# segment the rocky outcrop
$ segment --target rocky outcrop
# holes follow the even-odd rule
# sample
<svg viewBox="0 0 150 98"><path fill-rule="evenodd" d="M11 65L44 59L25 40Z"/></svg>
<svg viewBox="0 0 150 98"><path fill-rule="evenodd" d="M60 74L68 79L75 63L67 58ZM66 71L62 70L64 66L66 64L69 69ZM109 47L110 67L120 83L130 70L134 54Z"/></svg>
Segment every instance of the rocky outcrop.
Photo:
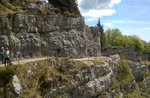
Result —
<svg viewBox="0 0 150 98"><path fill-rule="evenodd" d="M136 63L132 61L129 61L130 66L132 70L132 72L135 78L135 80L138 85L141 92L141 95L145 97L143 98L149 98L150 97L149 94L150 88L149 90L150 82L150 66L149 62L143 63L145 62L139 62L141 63L137 62Z"/></svg>
<svg viewBox="0 0 150 98"><path fill-rule="evenodd" d="M97 65L91 65L89 66L85 69L80 72L81 73L75 74L73 75L74 79L73 82L68 85L69 84L64 85L64 86L53 89L52 90L51 92L46 92L44 95L45 98L47 98L51 97L56 96L60 93L67 93L68 98L90 98L98 95L103 91L107 89L111 85L113 81L112 82L112 77L113 73L110 66L106 63L107 64ZM90 63L89 61L88 63Z"/></svg>
<svg viewBox="0 0 150 98"><path fill-rule="evenodd" d="M3 71L3 68L1 73L7 71L10 73L9 78L5 84L6 85L1 84L1 88L5 87L6 88L0 91L0 97L2 96L6 96L11 98L15 98L19 96L21 98L27 97L29 98L33 97L34 98L54 98L58 97L63 98L117 98L115 97L124 98L134 98L132 97L140 98L142 97L149 98L149 91L150 81L149 77L150 77L149 65L145 63L140 63L128 61L128 62L125 61L120 59L119 55L112 55L109 57L85 58L78 59L62 58L51 58L43 61L39 61L19 66L10 67L9 70L7 70ZM12 68L16 69L14 71L16 75L11 74L10 69ZM3 81L8 78L2 78L7 74L3 74L3 76L0 80ZM5 89L6 89L7 90L5 94L3 93ZM10 78L12 77L13 79Z"/></svg>
<svg viewBox="0 0 150 98"><path fill-rule="evenodd" d="M58 13L54 12L54 10L58 10L47 3L43 3L21 2L24 3L19 5L26 9L23 13L18 13L18 12L10 14L6 16L0 16L0 47L2 46L9 47L13 58L27 57L42 56L48 55L49 56L71 56L84 56L90 55L91 56L96 56L101 54L100 49L101 51L100 38L100 33L97 27L91 29L91 28L85 26L83 17L81 16L76 16L76 17L64 15L58 12ZM12 4L15 5L14 1ZM16 6L20 4L15 3L17 4Z"/></svg>
<svg viewBox="0 0 150 98"><path fill-rule="evenodd" d="M16 95L20 96L18 95L21 95L21 92L22 88L19 80L17 76L15 75L14 74L12 81L12 82L14 89L14 93L15 91Z"/></svg>

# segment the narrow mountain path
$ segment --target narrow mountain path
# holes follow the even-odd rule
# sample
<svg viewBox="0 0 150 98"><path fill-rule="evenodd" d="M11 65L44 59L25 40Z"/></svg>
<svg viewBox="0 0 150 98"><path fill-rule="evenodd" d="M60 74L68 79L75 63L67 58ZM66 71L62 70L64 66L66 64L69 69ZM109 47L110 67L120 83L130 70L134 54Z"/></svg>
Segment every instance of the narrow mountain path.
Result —
<svg viewBox="0 0 150 98"><path fill-rule="evenodd" d="M23 64L32 62L36 61L43 60L47 59L49 57L38 57L36 58L32 58L20 60L14 61L12 62L13 66L15 64ZM4 65L5 64L0 64L0 67L3 67Z"/></svg>
<svg viewBox="0 0 150 98"><path fill-rule="evenodd" d="M98 59L100 57L85 57L85 58L73 59L75 61L81 61L88 60L92 60L96 58Z"/></svg>
<svg viewBox="0 0 150 98"><path fill-rule="evenodd" d="M15 64L23 64L37 61L42 60L44 60L50 58L55 58L53 57L35 57L37 58L32 58L19 60L15 61L12 62L13 66ZM90 58L86 57L85 58L73 59L71 60L78 61L86 61L96 59L94 58L100 59L100 57L88 57ZM4 67L4 64L0 64L0 67Z"/></svg>

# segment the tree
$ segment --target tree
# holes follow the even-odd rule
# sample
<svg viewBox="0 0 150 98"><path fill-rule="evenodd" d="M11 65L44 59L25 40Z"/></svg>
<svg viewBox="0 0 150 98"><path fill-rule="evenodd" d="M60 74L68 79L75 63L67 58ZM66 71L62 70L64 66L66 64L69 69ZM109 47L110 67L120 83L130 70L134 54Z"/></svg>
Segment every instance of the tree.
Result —
<svg viewBox="0 0 150 98"><path fill-rule="evenodd" d="M71 13L80 14L78 7L77 0L48 0L49 2L50 3L61 10L63 12L67 11Z"/></svg>
<svg viewBox="0 0 150 98"><path fill-rule="evenodd" d="M105 36L104 32L103 25L101 25L101 22L99 17L98 21L97 26L101 34L100 39L101 46L104 47L105 41Z"/></svg>
<svg viewBox="0 0 150 98"><path fill-rule="evenodd" d="M117 29L111 29L113 30L109 29L105 32L106 41L108 45L109 44L113 46L121 46L123 43L122 35L119 29L115 28Z"/></svg>
<svg viewBox="0 0 150 98"><path fill-rule="evenodd" d="M100 32L104 33L103 25L101 25L101 22L99 17L98 21L97 26L100 30Z"/></svg>
<svg viewBox="0 0 150 98"><path fill-rule="evenodd" d="M133 37L132 41L134 42L134 48L142 51L144 50L144 48L143 44L141 40L138 36L134 35L131 37Z"/></svg>
<svg viewBox="0 0 150 98"><path fill-rule="evenodd" d="M146 53L150 53L150 43L149 43L145 41L144 41L137 36L135 35L129 36L123 35L121 31L120 30L116 28L117 29L107 29L105 32L105 44L109 44L113 46L119 46L127 48L133 48L141 51L142 52Z"/></svg>

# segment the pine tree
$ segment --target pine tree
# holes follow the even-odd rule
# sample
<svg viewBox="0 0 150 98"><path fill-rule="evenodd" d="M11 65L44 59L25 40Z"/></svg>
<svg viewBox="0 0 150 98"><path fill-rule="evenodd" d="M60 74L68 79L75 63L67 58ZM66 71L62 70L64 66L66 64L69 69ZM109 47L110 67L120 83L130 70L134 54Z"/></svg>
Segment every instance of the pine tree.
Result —
<svg viewBox="0 0 150 98"><path fill-rule="evenodd" d="M105 36L104 32L103 25L101 25L101 22L99 17L98 21L97 26L101 34L100 38L101 46L104 47L105 43Z"/></svg>

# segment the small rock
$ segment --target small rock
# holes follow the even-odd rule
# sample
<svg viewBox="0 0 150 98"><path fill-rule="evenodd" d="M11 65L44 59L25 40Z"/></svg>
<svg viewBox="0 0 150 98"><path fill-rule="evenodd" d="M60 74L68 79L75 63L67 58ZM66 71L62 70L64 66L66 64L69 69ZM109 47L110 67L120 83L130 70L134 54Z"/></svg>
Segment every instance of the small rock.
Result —
<svg viewBox="0 0 150 98"><path fill-rule="evenodd" d="M18 78L15 74L13 77L13 80L12 81L15 92L18 96L20 96L22 91L22 87Z"/></svg>
<svg viewBox="0 0 150 98"><path fill-rule="evenodd" d="M33 72L31 70L27 70L27 75L26 75L28 79L32 79Z"/></svg>
<svg viewBox="0 0 150 98"><path fill-rule="evenodd" d="M113 58L111 59L115 62L113 63L118 63L120 60L120 55L118 54L114 55L110 55L110 58Z"/></svg>

